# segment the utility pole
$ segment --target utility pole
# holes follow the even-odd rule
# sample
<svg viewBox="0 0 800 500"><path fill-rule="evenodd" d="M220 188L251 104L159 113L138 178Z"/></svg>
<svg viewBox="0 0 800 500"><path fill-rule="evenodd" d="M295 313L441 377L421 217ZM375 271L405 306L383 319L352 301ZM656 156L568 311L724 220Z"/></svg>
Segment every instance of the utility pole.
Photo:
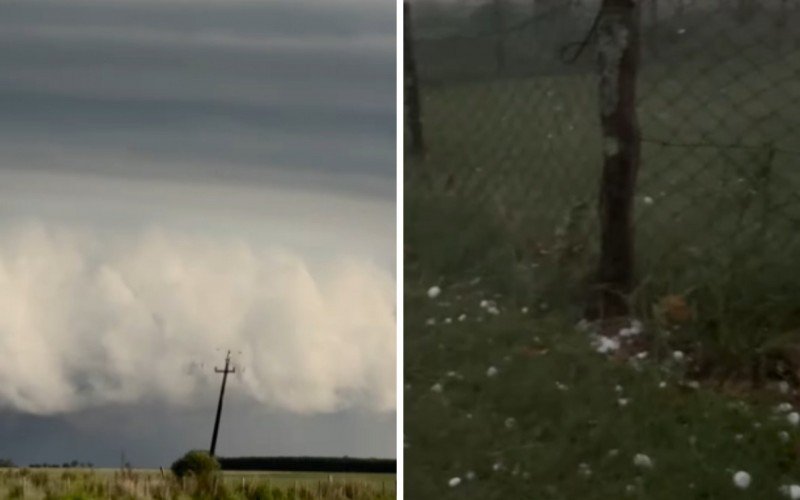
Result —
<svg viewBox="0 0 800 500"><path fill-rule="evenodd" d="M215 367L215 372L223 374L222 382L218 404L210 449L210 455L215 456L215 451L222 408L227 376L230 373L235 373L235 368L230 368L230 352L228 350L225 361L225 367L221 369Z"/></svg>

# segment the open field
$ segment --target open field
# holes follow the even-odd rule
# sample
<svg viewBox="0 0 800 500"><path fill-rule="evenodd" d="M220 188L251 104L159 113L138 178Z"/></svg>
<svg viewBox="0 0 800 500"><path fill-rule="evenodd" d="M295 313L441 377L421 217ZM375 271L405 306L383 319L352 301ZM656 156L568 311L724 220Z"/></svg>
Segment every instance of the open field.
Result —
<svg viewBox="0 0 800 500"><path fill-rule="evenodd" d="M191 480L177 481L167 469L162 477L160 470L140 469L126 474L117 469L8 469L0 471L0 498L99 500L104 499L242 499L309 499L395 499L395 476L386 474L343 474L260 472L223 472L221 481L200 487Z"/></svg>

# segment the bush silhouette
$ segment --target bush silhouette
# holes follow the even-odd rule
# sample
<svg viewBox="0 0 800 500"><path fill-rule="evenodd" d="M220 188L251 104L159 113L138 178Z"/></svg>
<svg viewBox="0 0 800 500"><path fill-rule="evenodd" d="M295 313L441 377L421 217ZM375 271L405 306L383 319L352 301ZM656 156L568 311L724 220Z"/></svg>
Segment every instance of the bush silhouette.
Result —
<svg viewBox="0 0 800 500"><path fill-rule="evenodd" d="M196 477L201 478L206 478L210 476L214 473L220 470L220 464L216 459L207 452L198 450L194 450L187 453L172 464L171 469L174 474L179 478L192 474Z"/></svg>

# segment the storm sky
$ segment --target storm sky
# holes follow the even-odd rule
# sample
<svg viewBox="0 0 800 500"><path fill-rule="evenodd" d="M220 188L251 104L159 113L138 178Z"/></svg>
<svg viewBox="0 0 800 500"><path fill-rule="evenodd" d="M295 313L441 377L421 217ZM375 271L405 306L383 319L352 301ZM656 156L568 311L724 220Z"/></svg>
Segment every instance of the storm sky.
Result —
<svg viewBox="0 0 800 500"><path fill-rule="evenodd" d="M221 455L334 455L394 457L395 451L395 1L381 0L7 0L0 7L0 259L0 429L0 456L21 463L77 460L115 467L122 451L135 467L166 465L188 449L208 447L220 378L213 371L230 348L239 371L230 379L217 451Z"/></svg>

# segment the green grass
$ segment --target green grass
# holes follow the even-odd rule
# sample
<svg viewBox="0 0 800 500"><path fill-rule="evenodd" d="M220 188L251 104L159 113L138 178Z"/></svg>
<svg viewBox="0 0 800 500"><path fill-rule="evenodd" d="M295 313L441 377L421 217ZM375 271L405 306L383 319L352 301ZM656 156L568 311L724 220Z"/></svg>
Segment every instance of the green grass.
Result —
<svg viewBox="0 0 800 500"><path fill-rule="evenodd" d="M523 498L594 499L630 498L653 499L695 498L699 499L782 498L777 492L779 485L800 483L800 432L771 408L790 397L769 391L751 395L746 401L703 387L697 390L681 386L685 370L668 356L639 362L637 369L627 363L614 363L592 350L586 333L579 333L562 314L537 311L533 303L527 315L505 297L496 298L478 285L454 290L446 287L436 300L427 298L424 287L412 286L406 289L405 482L409 499L488 499ZM739 469L752 474L752 485L744 492L733 487L732 476ZM637 453L647 454L654 462L653 469L639 469L631 462ZM501 313L494 317L478 305L487 298L496 300ZM456 476L462 482L453 488L447 483ZM790 442L781 441L779 432L787 431ZM586 464L592 475L585 477L580 464ZM493 378L486 375L491 366L499 371ZM619 405L619 398L629 399L626 406ZM426 324L435 317L436 326ZM439 383L441 392L431 389Z"/></svg>
<svg viewBox="0 0 800 500"><path fill-rule="evenodd" d="M207 484L198 484L191 479L184 481L178 480L167 470L163 478L159 470L135 470L129 473L111 469L7 469L0 472L0 498L14 498L64 500L78 499L93 500L122 498L131 500L158 499L192 500L217 498L235 500L299 500L332 499L388 500L395 498L395 476L387 474L337 474L274 472L224 472L220 478Z"/></svg>

